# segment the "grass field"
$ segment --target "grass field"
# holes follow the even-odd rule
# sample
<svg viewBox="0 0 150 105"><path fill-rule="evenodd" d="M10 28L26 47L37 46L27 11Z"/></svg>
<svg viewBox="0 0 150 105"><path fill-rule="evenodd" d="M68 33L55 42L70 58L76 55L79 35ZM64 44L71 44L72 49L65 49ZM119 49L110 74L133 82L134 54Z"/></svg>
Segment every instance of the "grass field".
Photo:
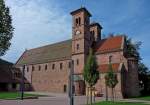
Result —
<svg viewBox="0 0 150 105"><path fill-rule="evenodd" d="M0 99L15 99L20 97L21 95L21 93L17 92L0 92ZM24 96L25 97L38 96L40 95L36 95L30 94L25 93Z"/></svg>
<svg viewBox="0 0 150 105"><path fill-rule="evenodd" d="M137 103L129 102L131 103L127 102L108 102L102 101L104 102L100 102L93 105L146 105L148 104L141 103Z"/></svg>

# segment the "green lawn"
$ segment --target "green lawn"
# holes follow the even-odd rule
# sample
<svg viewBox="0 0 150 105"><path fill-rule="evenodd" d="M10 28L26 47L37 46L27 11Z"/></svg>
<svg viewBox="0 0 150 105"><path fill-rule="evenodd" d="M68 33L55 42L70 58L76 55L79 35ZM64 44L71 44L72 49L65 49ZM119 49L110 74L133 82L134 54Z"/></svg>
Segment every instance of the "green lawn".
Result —
<svg viewBox="0 0 150 105"><path fill-rule="evenodd" d="M150 96L143 96L134 98L135 99L145 100L150 101Z"/></svg>
<svg viewBox="0 0 150 105"><path fill-rule="evenodd" d="M102 101L104 102L100 102L93 105L146 105L148 104L141 103L137 103L129 102L131 103L127 102L108 102Z"/></svg>
<svg viewBox="0 0 150 105"><path fill-rule="evenodd" d="M21 95L21 93L17 92L0 92L0 99L15 99L20 97ZM25 92L24 97L36 96L40 96L38 95L28 94L26 93Z"/></svg>

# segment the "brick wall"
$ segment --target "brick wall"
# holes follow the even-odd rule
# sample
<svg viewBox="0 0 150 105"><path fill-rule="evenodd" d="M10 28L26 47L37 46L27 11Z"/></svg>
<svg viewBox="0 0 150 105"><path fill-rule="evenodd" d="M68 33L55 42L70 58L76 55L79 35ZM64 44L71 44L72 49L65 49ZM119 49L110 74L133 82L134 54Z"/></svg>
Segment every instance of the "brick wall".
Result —
<svg viewBox="0 0 150 105"><path fill-rule="evenodd" d="M64 91L65 86L66 88L66 93L68 89L69 69L70 71L69 64L70 60L64 60L62 61L58 61L46 63L40 64L30 65L26 66L29 67L29 70L25 69L25 76L30 82L32 86L35 91L43 91L56 92L63 93ZM53 69L52 70L52 65L55 64L55 68ZM62 69L60 69L60 63L62 63ZM47 69L45 69L45 67L47 64ZM32 66L34 66L34 70L33 71ZM41 69L39 71L39 67L40 65Z"/></svg>
<svg viewBox="0 0 150 105"><path fill-rule="evenodd" d="M97 92L98 92L104 96L102 97L106 97L106 90L105 77L106 73L101 73L100 76L100 78L95 86ZM119 73L117 73L118 83L115 87L114 90L114 97L117 98L123 98L121 87L121 74ZM108 95L109 98L113 97L112 96L112 92L111 88L107 87Z"/></svg>
<svg viewBox="0 0 150 105"><path fill-rule="evenodd" d="M96 56L98 65L103 64L108 64L109 62L109 56L112 56L112 63L120 63L124 62L123 58L124 60L123 53L122 51L117 51L119 52L114 52L101 54L97 54Z"/></svg>

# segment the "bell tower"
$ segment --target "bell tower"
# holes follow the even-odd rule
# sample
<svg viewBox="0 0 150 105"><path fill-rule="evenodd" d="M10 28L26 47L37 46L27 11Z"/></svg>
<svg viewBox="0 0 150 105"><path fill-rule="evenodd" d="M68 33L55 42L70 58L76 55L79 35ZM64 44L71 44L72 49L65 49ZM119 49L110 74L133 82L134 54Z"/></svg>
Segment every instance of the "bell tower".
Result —
<svg viewBox="0 0 150 105"><path fill-rule="evenodd" d="M86 58L85 56L87 56L90 46L91 42L90 44L90 17L91 15L86 8L81 8L76 10L72 12L71 11L72 19L72 58L74 62L74 73L77 74L81 74L83 71L84 66Z"/></svg>
<svg viewBox="0 0 150 105"><path fill-rule="evenodd" d="M84 67L89 50L90 46L91 48L92 41L90 41L91 36L90 33L90 18L91 14L88 12L86 8L81 8L76 10L72 12L71 11L72 19L72 59L74 62L74 78L75 94L77 95L81 95L85 94L85 83L82 75Z"/></svg>

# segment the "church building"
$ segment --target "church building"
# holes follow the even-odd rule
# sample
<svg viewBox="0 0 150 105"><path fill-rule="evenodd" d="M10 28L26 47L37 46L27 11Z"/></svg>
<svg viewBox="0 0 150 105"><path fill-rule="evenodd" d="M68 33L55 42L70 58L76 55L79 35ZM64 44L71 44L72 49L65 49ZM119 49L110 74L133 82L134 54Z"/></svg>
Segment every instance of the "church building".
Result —
<svg viewBox="0 0 150 105"><path fill-rule="evenodd" d="M90 48L94 49L94 53L96 57L98 66L97 70L100 72L99 79L95 87L95 91L101 94L102 98L106 96L106 89L108 92L108 96L111 97L111 89L106 86L105 81L105 76L108 71L108 66L111 62L113 70L117 75L118 83L114 89L114 93L116 98L120 98L138 96L139 94L139 86L137 66L138 62L135 57L129 57L125 55L127 55L126 46L126 40L125 36L121 35L117 36L112 36L102 39L101 34L102 27L98 22L91 23L90 20L91 14L86 8L82 7L70 13L72 17L72 39L67 40L60 42L44 46L28 50L25 51L18 60L15 65L18 68L22 69L22 66L25 65L25 77L28 81L28 86L29 90L34 91L39 91L59 93L67 93L69 86L69 75L71 68L71 61L73 61L74 67L73 66L74 74L74 85L75 95L85 95L87 88L83 76L82 77L84 67L89 53Z"/></svg>

